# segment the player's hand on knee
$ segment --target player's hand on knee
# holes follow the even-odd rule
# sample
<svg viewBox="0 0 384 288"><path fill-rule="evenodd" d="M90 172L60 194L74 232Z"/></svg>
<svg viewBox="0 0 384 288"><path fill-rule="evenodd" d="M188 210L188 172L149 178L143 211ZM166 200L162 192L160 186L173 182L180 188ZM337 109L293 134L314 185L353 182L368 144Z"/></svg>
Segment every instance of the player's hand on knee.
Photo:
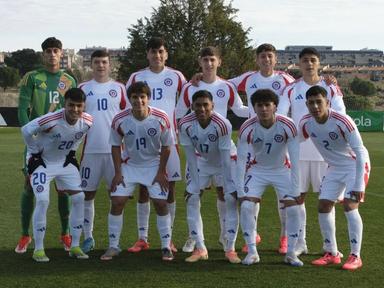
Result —
<svg viewBox="0 0 384 288"><path fill-rule="evenodd" d="M42 167L46 168L46 165L44 161L41 156L41 153L33 153L35 154L31 154L31 156L28 161L28 174L30 175L40 166L44 166Z"/></svg>
<svg viewBox="0 0 384 288"><path fill-rule="evenodd" d="M163 192L164 191L168 191L169 189L169 184L168 179L166 173L164 173L158 172L152 183L153 184L157 182L160 186Z"/></svg>
<svg viewBox="0 0 384 288"><path fill-rule="evenodd" d="M125 186L124 179L122 175L123 174L115 174L114 178L112 179L111 186L109 191L112 193L116 191L117 186L121 184L122 184L124 188Z"/></svg>
<svg viewBox="0 0 384 288"><path fill-rule="evenodd" d="M63 165L63 167L65 167L69 164L73 164L79 171L79 164L76 158L75 151L71 150L67 155L65 161Z"/></svg>

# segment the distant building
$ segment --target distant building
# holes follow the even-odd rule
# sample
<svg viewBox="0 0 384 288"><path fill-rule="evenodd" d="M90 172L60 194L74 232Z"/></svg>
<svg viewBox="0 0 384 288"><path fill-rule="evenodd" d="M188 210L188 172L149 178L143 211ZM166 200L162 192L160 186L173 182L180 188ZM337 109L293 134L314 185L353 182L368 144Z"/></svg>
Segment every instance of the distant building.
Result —
<svg viewBox="0 0 384 288"><path fill-rule="evenodd" d="M83 58L83 63L82 67L86 69L91 67L91 54L96 50L106 50L109 52L110 56L111 63L113 68L117 68L119 64L119 57L124 55L124 54L126 50L125 48L115 49L109 49L105 47L98 47L94 46L92 47L88 47L81 49L78 51L78 55L81 55Z"/></svg>
<svg viewBox="0 0 384 288"><path fill-rule="evenodd" d="M287 65L294 64L299 62L299 58L298 56L301 50L306 47L313 47L317 49L321 56L320 60L322 65L339 66L384 66L383 51L373 49L351 50L333 50L332 46L309 46L296 45L292 46L288 46L283 50L277 50L278 63L281 65Z"/></svg>
<svg viewBox="0 0 384 288"><path fill-rule="evenodd" d="M76 63L78 60L78 56L75 52L75 49L63 49L63 54L60 63L60 68L63 69L71 69L74 63Z"/></svg>
<svg viewBox="0 0 384 288"><path fill-rule="evenodd" d="M0 64L3 64L4 62L5 57L5 53L4 52L0 52Z"/></svg>

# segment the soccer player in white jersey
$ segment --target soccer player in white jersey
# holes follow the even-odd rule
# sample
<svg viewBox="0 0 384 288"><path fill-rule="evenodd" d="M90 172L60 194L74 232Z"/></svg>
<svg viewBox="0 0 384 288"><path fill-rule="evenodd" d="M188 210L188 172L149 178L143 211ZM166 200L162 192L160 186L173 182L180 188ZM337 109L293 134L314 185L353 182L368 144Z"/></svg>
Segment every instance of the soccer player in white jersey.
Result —
<svg viewBox="0 0 384 288"><path fill-rule="evenodd" d="M208 259L208 252L204 243L203 224L200 212L200 198L205 188L210 185L211 181L215 184L217 188L224 192L224 196L226 205L226 216L225 229L227 232L227 239L225 256L232 263L241 263L240 259L235 251L235 243L237 235L239 220L237 208L237 201L236 188L232 178L231 158L230 156L232 127L229 121L218 113L213 111L214 107L213 98L210 92L205 90L201 90L194 93L192 97L192 108L193 112L182 118L179 123L180 137L180 142L184 147L188 165L188 173L186 189L187 215L187 220L191 237L196 243L196 247L191 256L185 259L188 262L194 262Z"/></svg>
<svg viewBox="0 0 384 288"><path fill-rule="evenodd" d="M22 134L27 147L28 159L28 173L30 176L30 183L36 198L36 203L33 215L33 234L35 245L35 249L33 255L33 259L38 262L48 262L49 260L44 251L44 239L47 221L46 216L49 203L49 189L51 181L55 180L57 188L60 193L67 193L71 196L70 231L72 239L71 247L69 251L69 255L78 259L88 259L88 255L83 252L79 246L80 239L84 217L84 194L81 188L81 178L78 170L79 166L75 157L75 152L84 136L88 131L92 125L92 116L83 112L85 104L85 94L80 88L71 88L65 94L65 101L64 108L54 112L39 117L22 127Z"/></svg>
<svg viewBox="0 0 384 288"><path fill-rule="evenodd" d="M94 212L95 214L94 201L96 191L102 178L104 178L109 189L112 181L114 169L109 141L110 128L114 116L126 108L128 102L124 85L115 81L110 78L110 60L109 53L104 50L95 50L91 56L91 63L93 78L92 80L82 83L79 86L84 92L86 96L86 112L93 116L93 126L87 134L84 145L80 171L82 179L82 186L85 195L84 210L84 226L83 224L84 240L81 247L85 254L94 249L95 242L93 236Z"/></svg>
<svg viewBox="0 0 384 288"><path fill-rule="evenodd" d="M171 122L171 130L176 140L176 132L175 109L177 99L186 80L181 72L165 66L168 56L166 44L164 40L158 37L152 37L147 44L147 58L149 65L148 67L132 74L126 84L126 88L138 81L143 81L147 83L151 89L151 93L150 106L161 109L166 112ZM137 222L139 239L133 246L128 249L129 252L138 252L149 248L148 235L148 226L150 211L150 207L148 193L144 186L140 186L140 191L137 206ZM174 222L176 209L175 194L175 181L181 181L180 159L176 144L171 146L171 153L167 165L167 172L169 181L168 208L170 212L172 227ZM174 252L178 251L175 246L171 241L171 247Z"/></svg>
<svg viewBox="0 0 384 288"><path fill-rule="evenodd" d="M109 248L101 257L102 260L110 260L120 252L119 241L123 223L123 214L125 203L132 195L137 184L145 185L157 213L157 226L161 241L162 257L163 261L171 261L174 257L170 247L172 230L171 225L171 218L167 207L168 189L168 180L166 170L166 166L170 152L170 147L175 142L171 128L171 124L167 115L164 111L148 106L152 92L145 82L136 82L129 87L127 94L132 108L117 114L113 120L110 139L112 146L112 155L115 168L115 174L111 187L111 207L108 222ZM129 157L128 161L122 164L120 147L124 140L124 151Z"/></svg>
<svg viewBox="0 0 384 288"><path fill-rule="evenodd" d="M306 92L307 106L310 114L303 117L300 123L300 138L311 139L329 166L321 184L318 207L320 227L324 242L328 248L324 256L311 262L315 266L321 266L341 263L341 256L337 249L335 221L331 212L335 203L342 194L344 199L343 203L348 225L348 229L351 253L341 269L350 270L355 270L363 266L360 256L363 228L362 220L358 210L359 203L364 201L364 192L368 181L370 169L370 162L368 152L364 146L359 132L353 120L348 116L329 108L330 102L327 96L327 92L323 87L313 86Z"/></svg>
<svg viewBox="0 0 384 288"><path fill-rule="evenodd" d="M320 55L316 49L309 47L303 49L299 55L299 65L302 77L286 87L280 100L277 112L286 116L290 109L290 114L296 125L298 127L300 119L308 112L305 102L305 95L308 89L316 84L327 90L327 97L329 100L331 108L341 113L345 114L345 107L340 89L334 84L328 85L323 77L319 76L318 72L320 64ZM312 191L317 192L319 191L321 180L325 173L327 166L322 157L313 144L311 140L300 143L300 162L299 166L300 172L300 185L301 199L300 212L301 226L297 249L297 254L307 253L308 249L306 243L306 213L304 201L311 182L312 187Z"/></svg>
<svg viewBox="0 0 384 288"><path fill-rule="evenodd" d="M202 49L200 52L198 61L202 71L202 77L198 87L194 86L190 83L184 85L176 107L176 118L179 119L187 114L191 108L192 102L192 95L199 90L206 90L210 92L213 98L214 107L214 111L218 113L223 117L227 117L227 112L230 108L237 116L246 118L249 116L248 107L244 106L242 101L233 85L229 82L217 76L217 71L221 64L221 55L219 49L215 47L210 46ZM226 232L224 226L225 220L225 203L224 194L220 189L216 191L218 196L217 205L220 221L221 232L219 242L222 244L225 251ZM195 242L188 239L183 248L183 252L193 252ZM232 141L231 156L234 160L236 157L236 147Z"/></svg>

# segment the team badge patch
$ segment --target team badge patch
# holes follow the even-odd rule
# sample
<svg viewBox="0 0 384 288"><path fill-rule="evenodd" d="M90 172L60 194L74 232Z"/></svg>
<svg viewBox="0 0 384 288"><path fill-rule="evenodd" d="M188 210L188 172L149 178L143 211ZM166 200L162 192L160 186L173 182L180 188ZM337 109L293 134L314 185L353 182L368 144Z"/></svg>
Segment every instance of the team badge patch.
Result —
<svg viewBox="0 0 384 288"><path fill-rule="evenodd" d="M167 77L164 81L164 84L167 86L172 86L173 82L172 79L168 78Z"/></svg>
<svg viewBox="0 0 384 288"><path fill-rule="evenodd" d="M216 94L218 97L223 98L225 95L225 91L223 89L219 89Z"/></svg>
<svg viewBox="0 0 384 288"><path fill-rule="evenodd" d="M81 185L82 189L83 188L87 187L87 180L82 180Z"/></svg>
<svg viewBox="0 0 384 288"><path fill-rule="evenodd" d="M209 134L208 137L209 141L214 142L217 140L217 136L213 134Z"/></svg>
<svg viewBox="0 0 384 288"><path fill-rule="evenodd" d="M158 133L157 132L155 128L150 128L150 130L149 128L147 132L149 136L154 136Z"/></svg>
<svg viewBox="0 0 384 288"><path fill-rule="evenodd" d="M283 142L284 138L282 135L278 134L277 133L274 137L274 140L279 143Z"/></svg>
<svg viewBox="0 0 384 288"><path fill-rule="evenodd" d="M61 80L58 84L59 89L65 90L64 89L66 88L66 84L62 81Z"/></svg>
<svg viewBox="0 0 384 288"><path fill-rule="evenodd" d="M44 191L44 186L43 185L39 185L36 187L36 191L40 193Z"/></svg>
<svg viewBox="0 0 384 288"><path fill-rule="evenodd" d="M281 88L281 84L277 81L274 81L272 84L272 88L276 90L279 90Z"/></svg>
<svg viewBox="0 0 384 288"><path fill-rule="evenodd" d="M117 91L113 89L112 88L109 92L109 95L114 98L117 97Z"/></svg>
<svg viewBox="0 0 384 288"><path fill-rule="evenodd" d="M334 132L329 132L329 137L333 140L339 139L338 138L338 134Z"/></svg>
<svg viewBox="0 0 384 288"><path fill-rule="evenodd" d="M83 132L79 132L75 134L75 138L78 140L78 139L82 139L80 138L85 134Z"/></svg>

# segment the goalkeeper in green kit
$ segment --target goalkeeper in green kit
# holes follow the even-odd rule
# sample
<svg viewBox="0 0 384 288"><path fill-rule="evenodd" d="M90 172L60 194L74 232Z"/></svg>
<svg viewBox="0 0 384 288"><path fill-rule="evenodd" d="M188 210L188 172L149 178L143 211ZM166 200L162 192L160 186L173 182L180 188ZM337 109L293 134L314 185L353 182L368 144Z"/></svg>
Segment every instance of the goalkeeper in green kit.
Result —
<svg viewBox="0 0 384 288"><path fill-rule="evenodd" d="M60 62L62 54L62 42L54 37L49 37L42 44L44 67L27 73L22 80L20 90L19 98L18 117L21 127L30 121L49 112L57 110L64 106L64 95L67 90L76 86L75 80L68 74L60 70ZM29 228L34 207L34 194L29 183L26 165L25 163L23 171L26 178L24 190L21 199L21 213L22 235L15 249L15 253L25 253L32 239L29 233ZM71 238L69 234L69 227L68 222L69 212L69 196L59 192L58 205L62 228L60 240L64 246L64 250L69 250L71 243Z"/></svg>

